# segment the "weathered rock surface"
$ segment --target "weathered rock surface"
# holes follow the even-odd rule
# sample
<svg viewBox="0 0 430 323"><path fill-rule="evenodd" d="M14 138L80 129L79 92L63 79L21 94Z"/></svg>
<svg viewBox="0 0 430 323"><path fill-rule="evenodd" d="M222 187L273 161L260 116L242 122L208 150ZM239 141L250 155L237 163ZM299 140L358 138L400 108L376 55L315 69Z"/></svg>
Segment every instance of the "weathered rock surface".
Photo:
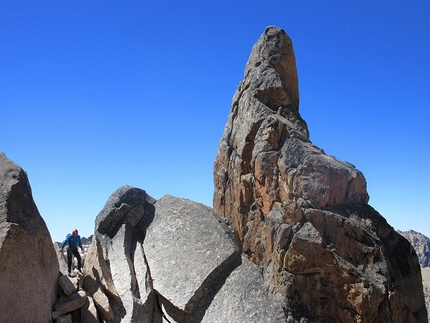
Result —
<svg viewBox="0 0 430 323"><path fill-rule="evenodd" d="M61 272L67 273L67 264L62 253L58 253L58 244L53 244L45 223L39 213L33 200L30 186L25 172L19 166L8 160L4 154L0 152L0 288L2 292L0 296L0 322L7 322L81 322L99 322L98 313L94 306L94 301L98 302L100 313L104 314L103 310L110 307L108 298L103 294L97 282L89 297L84 289L84 278L79 275L72 277L61 275ZM92 274L98 276L97 270L104 271L110 268L101 268L96 266ZM110 316L106 314L106 322L113 318L113 312L110 308ZM88 281L93 277L88 276ZM87 287L93 286L88 283Z"/></svg>
<svg viewBox="0 0 430 323"><path fill-rule="evenodd" d="M99 312L104 314L103 311L105 305L110 306L107 297L100 299L100 296L97 291L91 290L91 284L85 284L85 280L92 279L89 276L85 277L81 274L77 274L72 277L68 275L63 275L57 280L60 287L57 299L52 312L52 319L56 322L64 322L83 323L99 323ZM95 304L95 299L100 305L99 311L97 311ZM99 285L95 284L95 289L99 289ZM107 323L110 319L105 319ZM113 319L113 315L109 318Z"/></svg>
<svg viewBox="0 0 430 323"><path fill-rule="evenodd" d="M418 232L413 230L407 231L397 231L409 241L414 248L417 254L421 268L430 267L430 239L424 235Z"/></svg>
<svg viewBox="0 0 430 323"><path fill-rule="evenodd" d="M65 275L62 275L59 279L59 284L62 290L66 296L69 296L77 290L77 288L76 286L69 276Z"/></svg>
<svg viewBox="0 0 430 323"><path fill-rule="evenodd" d="M298 81L292 42L283 30L275 27L268 27L253 48L245 70L245 76L235 93L224 133L220 141L214 168L214 208L235 231L235 238L242 252L263 271L266 283L272 294L283 298L285 312L289 322L424 322L427 316L422 291L421 276L417 257L409 243L389 226L380 214L367 204L369 199L363 174L352 165L327 155L311 143L306 123L299 114Z"/></svg>
<svg viewBox="0 0 430 323"><path fill-rule="evenodd" d="M59 323L70 323L74 322L72 320L72 315L70 314L65 314L67 315L62 315L56 319L56 322Z"/></svg>
<svg viewBox="0 0 430 323"><path fill-rule="evenodd" d="M88 297L81 310L80 314L82 323L99 323L99 318L95 304L93 299L89 297Z"/></svg>
<svg viewBox="0 0 430 323"><path fill-rule="evenodd" d="M85 292L83 291L79 291L74 293L69 296L66 296L58 298L55 304L54 308L55 312L61 313L62 314L69 313L75 310L80 308L84 305L87 300L87 296Z"/></svg>
<svg viewBox="0 0 430 323"><path fill-rule="evenodd" d="M98 309L100 313L102 318L108 322L114 319L114 313L110 305L109 300L104 291L102 287L98 284L94 278L90 276L86 276L84 286L91 296L97 309Z"/></svg>
<svg viewBox="0 0 430 323"><path fill-rule="evenodd" d="M1 322L8 322L138 322L157 323L274 322L278 323L331 322L425 322L427 317L422 290L421 272L417 256L410 243L393 230L381 215L369 206L364 176L352 165L327 155L310 142L307 125L300 115L297 71L291 41L283 30L269 26L254 47L245 69L245 76L236 93L225 131L220 143L214 169L214 210L201 204L167 195L157 201L138 188L123 186L113 193L96 219L95 233L85 259L84 274L71 278L58 275L65 267L64 257L53 248L48 231L35 206L25 172L0 153L0 289L7 292L0 296ZM430 288L426 283L429 271L423 270L424 289Z"/></svg>
<svg viewBox="0 0 430 323"><path fill-rule="evenodd" d="M263 278L259 269L247 259L243 258L241 264L229 275L219 291L215 296L211 304L207 309L201 323L223 322L285 322L285 316L280 301L271 298L266 294Z"/></svg>
<svg viewBox="0 0 430 323"><path fill-rule="evenodd" d="M424 291L425 300L428 313L428 320L430 323L430 267L429 267L422 268L423 287Z"/></svg>
<svg viewBox="0 0 430 323"><path fill-rule="evenodd" d="M66 257L63 253L59 252L56 252L58 262L59 266L60 273L63 275L67 275L68 273L68 266ZM55 250L59 250L60 248L57 243L54 243L53 245Z"/></svg>
<svg viewBox="0 0 430 323"><path fill-rule="evenodd" d="M270 298L266 292L262 275L258 267L242 257L234 241L232 232L212 209L201 204L167 195L156 201L140 189L124 186L114 192L97 218L95 234L88 252L84 269L85 279L85 288L93 298L98 311L103 319L110 322L179 322L188 323L232 321L260 322L264 316L264 322L286 322L280 301ZM105 299L103 307L97 299L97 293L102 294Z"/></svg>
<svg viewBox="0 0 430 323"><path fill-rule="evenodd" d="M414 248L417 254L420 263L422 275L423 288L426 306L428 314L428 319L430 323L430 239L424 235L420 233L413 230L407 231L397 231L408 240Z"/></svg>
<svg viewBox="0 0 430 323"><path fill-rule="evenodd" d="M168 195L157 201L154 219L148 229L144 244L145 253L151 272L154 289L176 308L187 313L192 313L205 295L205 291L216 279L221 272L231 269L241 256L227 231L223 230L215 213L208 207L188 200L175 198Z"/></svg>
<svg viewBox="0 0 430 323"><path fill-rule="evenodd" d="M143 252L143 242L146 231L144 222L146 217L153 217L154 212L153 199L142 190L128 186L123 186L113 193L96 219L96 227L92 245L90 247L84 267L84 272L87 276L84 285L91 284L88 288L92 294L96 305L104 319L113 322L152 322L155 298L149 277L149 272Z"/></svg>
<svg viewBox="0 0 430 323"><path fill-rule="evenodd" d="M51 322L51 309L55 302L57 294L57 282L59 275L59 268L56 255L48 229L38 210L33 198L27 175L23 169L8 159L4 154L0 152L0 292L0 310L2 322Z"/></svg>

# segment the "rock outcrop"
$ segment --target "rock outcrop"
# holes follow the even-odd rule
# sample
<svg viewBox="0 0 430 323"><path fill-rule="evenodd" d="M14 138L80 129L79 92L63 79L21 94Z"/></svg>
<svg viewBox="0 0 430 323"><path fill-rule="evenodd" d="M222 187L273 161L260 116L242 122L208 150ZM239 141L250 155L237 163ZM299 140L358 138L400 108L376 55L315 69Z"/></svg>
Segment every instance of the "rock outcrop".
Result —
<svg viewBox="0 0 430 323"><path fill-rule="evenodd" d="M83 288L85 278L81 274L72 276L66 275L61 275L59 279L59 287L58 297L53 307L52 318L56 323L65 322L69 322L78 323L82 322L87 323L99 323L99 315L95 305L94 300L90 293Z"/></svg>
<svg viewBox="0 0 430 323"><path fill-rule="evenodd" d="M428 313L428 322L430 322L430 267L424 267L426 268L422 268L422 274L423 288L425 300L426 305Z"/></svg>
<svg viewBox="0 0 430 323"><path fill-rule="evenodd" d="M398 231L399 235L400 234L408 240L414 248L417 254L419 261L421 267L423 268L430 267L430 239L424 235L418 232L413 230L407 231Z"/></svg>
<svg viewBox="0 0 430 323"><path fill-rule="evenodd" d="M423 297L420 270L416 254L407 241L393 230L379 213L367 204L369 199L363 174L352 165L328 155L311 143L306 122L300 117L297 69L291 40L282 29L268 27L253 48L245 70L244 77L235 94L225 130L220 142L214 168L214 208L235 231L235 238L242 252L263 271L268 290L275 295L282 297L288 322L424 322L427 316Z"/></svg>
<svg viewBox="0 0 430 323"><path fill-rule="evenodd" d="M424 235L418 232L413 230L407 231L397 231L408 240L414 248L417 254L420 263L422 275L423 288L426 306L428 314L428 320L430 323L430 239Z"/></svg>
<svg viewBox="0 0 430 323"><path fill-rule="evenodd" d="M23 169L8 159L4 154L0 152L0 292L0 309L2 322L51 322L51 311L57 296L57 280L59 276L59 268L55 251L50 234L44 221L40 215L33 199L31 190L27 175Z"/></svg>
<svg viewBox="0 0 430 323"><path fill-rule="evenodd" d="M83 271L86 275L85 286L93 296L96 307L100 310L102 318L109 322L151 322L155 306L155 297L152 288L148 268L143 251L143 242L146 230L144 225L145 219L153 217L155 200L140 189L124 186L115 191L108 200L105 206L96 219L96 228L92 243L89 249Z"/></svg>
<svg viewBox="0 0 430 323"><path fill-rule="evenodd" d="M64 256L55 250L48 231L34 203L26 173L0 153L0 309L2 322L92 322L194 323L241 322L253 323L356 322L425 322L427 318L418 258L410 243L394 230L369 204L364 175L352 165L327 155L311 143L306 122L300 117L297 69L291 41L283 30L269 26L253 49L245 70L245 76L235 95L226 128L220 142L214 169L214 209L188 200L167 195L157 201L141 189L125 185L114 192L96 218L94 236L86 254L83 272L74 277L60 275L66 271Z"/></svg>
<svg viewBox="0 0 430 323"><path fill-rule="evenodd" d="M90 290L96 307L104 320L108 322L185 322L183 323L240 321L253 322L286 322L280 301L272 299L266 294L263 278L257 266L241 256L234 242L231 232L220 217L210 208L201 204L167 195L156 201L141 189L125 186L114 192L96 219L96 228L92 243L87 256L84 269L86 290ZM97 300L96 293L98 293L104 304Z"/></svg>

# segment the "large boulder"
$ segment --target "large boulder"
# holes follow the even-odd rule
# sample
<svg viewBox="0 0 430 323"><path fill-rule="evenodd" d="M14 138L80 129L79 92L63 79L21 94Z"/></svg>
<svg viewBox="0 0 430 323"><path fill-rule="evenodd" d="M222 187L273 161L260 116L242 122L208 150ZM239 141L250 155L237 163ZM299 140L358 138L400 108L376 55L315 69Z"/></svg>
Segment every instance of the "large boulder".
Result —
<svg viewBox="0 0 430 323"><path fill-rule="evenodd" d="M152 288L147 264L143 252L143 241L146 233L145 222L154 215L154 200L143 190L129 186L122 186L111 195L103 209L96 218L96 226L92 244L89 249L84 267L84 272L87 276L85 280L85 286L93 297L96 306L105 320L111 322L151 322L155 306L155 298Z"/></svg>
<svg viewBox="0 0 430 323"><path fill-rule="evenodd" d="M220 141L214 167L214 208L235 231L235 238L243 254L262 269L270 292L284 298L284 309L289 322L424 322L427 316L422 291L421 275L417 257L411 245L391 227L380 214L367 204L369 198L364 175L351 164L327 155L311 143L306 122L300 117L297 69L291 40L284 31L276 27L268 27L253 48L245 69L245 74L236 91L224 133Z"/></svg>
<svg viewBox="0 0 430 323"><path fill-rule="evenodd" d="M40 215L33 199L30 185L25 171L6 157L4 153L0 153L0 288L1 292L0 299L1 322L51 322L51 311L56 299L59 274L59 267L56 254L50 234L44 221Z"/></svg>
<svg viewBox="0 0 430 323"><path fill-rule="evenodd" d="M96 231L84 265L85 288L92 297L101 317L108 322L138 322L159 323L166 322L197 323L201 322L212 323L223 321L270 322L286 322L280 299L274 299L266 293L266 287L261 272L256 265L242 258L233 238L233 233L219 216L211 208L192 201L167 195L156 201L140 189L125 185L114 192L96 219Z"/></svg>
<svg viewBox="0 0 430 323"><path fill-rule="evenodd" d="M195 309L206 295L207 290L217 283L221 273L228 271L237 266L240 256L237 248L230 236L230 232L223 229L220 223L221 219L207 206L187 200L166 195L156 202L154 219L148 228L144 244L145 255L149 265L154 290L163 298L162 304L166 311L171 313L172 318L179 321L194 313Z"/></svg>

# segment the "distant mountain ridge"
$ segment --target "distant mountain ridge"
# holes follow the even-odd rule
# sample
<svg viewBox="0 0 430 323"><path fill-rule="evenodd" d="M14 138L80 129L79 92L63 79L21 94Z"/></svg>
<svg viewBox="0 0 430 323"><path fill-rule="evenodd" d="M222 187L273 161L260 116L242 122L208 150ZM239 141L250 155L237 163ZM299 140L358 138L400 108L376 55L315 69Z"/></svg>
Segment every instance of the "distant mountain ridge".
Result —
<svg viewBox="0 0 430 323"><path fill-rule="evenodd" d="M413 230L407 231L397 231L408 240L414 248L416 252L419 259L420 264L422 268L430 267L430 239L424 235L418 232Z"/></svg>
<svg viewBox="0 0 430 323"><path fill-rule="evenodd" d="M93 237L93 235L91 235L87 238L85 237L81 237L81 241L83 245L90 245L92 241ZM62 242L63 241L57 242L59 241L55 242L58 246L61 246Z"/></svg>

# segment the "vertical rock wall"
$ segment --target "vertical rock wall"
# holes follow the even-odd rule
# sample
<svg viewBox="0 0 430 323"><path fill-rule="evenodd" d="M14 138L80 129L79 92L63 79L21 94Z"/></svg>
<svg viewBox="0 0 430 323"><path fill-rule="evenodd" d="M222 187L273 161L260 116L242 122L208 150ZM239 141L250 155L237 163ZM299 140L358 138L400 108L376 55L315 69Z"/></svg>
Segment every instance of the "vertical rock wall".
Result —
<svg viewBox="0 0 430 323"><path fill-rule="evenodd" d="M363 174L352 165L327 155L310 142L307 125L299 113L298 79L292 42L284 31L275 27L268 27L253 48L245 70L245 75L234 96L225 131L220 141L214 167L214 209L222 215L235 230L235 238L243 253L263 270L268 290L284 298L286 315L290 321L332 322L423 322L426 318L418 260L409 243L394 231L379 214L367 204L369 199Z"/></svg>

